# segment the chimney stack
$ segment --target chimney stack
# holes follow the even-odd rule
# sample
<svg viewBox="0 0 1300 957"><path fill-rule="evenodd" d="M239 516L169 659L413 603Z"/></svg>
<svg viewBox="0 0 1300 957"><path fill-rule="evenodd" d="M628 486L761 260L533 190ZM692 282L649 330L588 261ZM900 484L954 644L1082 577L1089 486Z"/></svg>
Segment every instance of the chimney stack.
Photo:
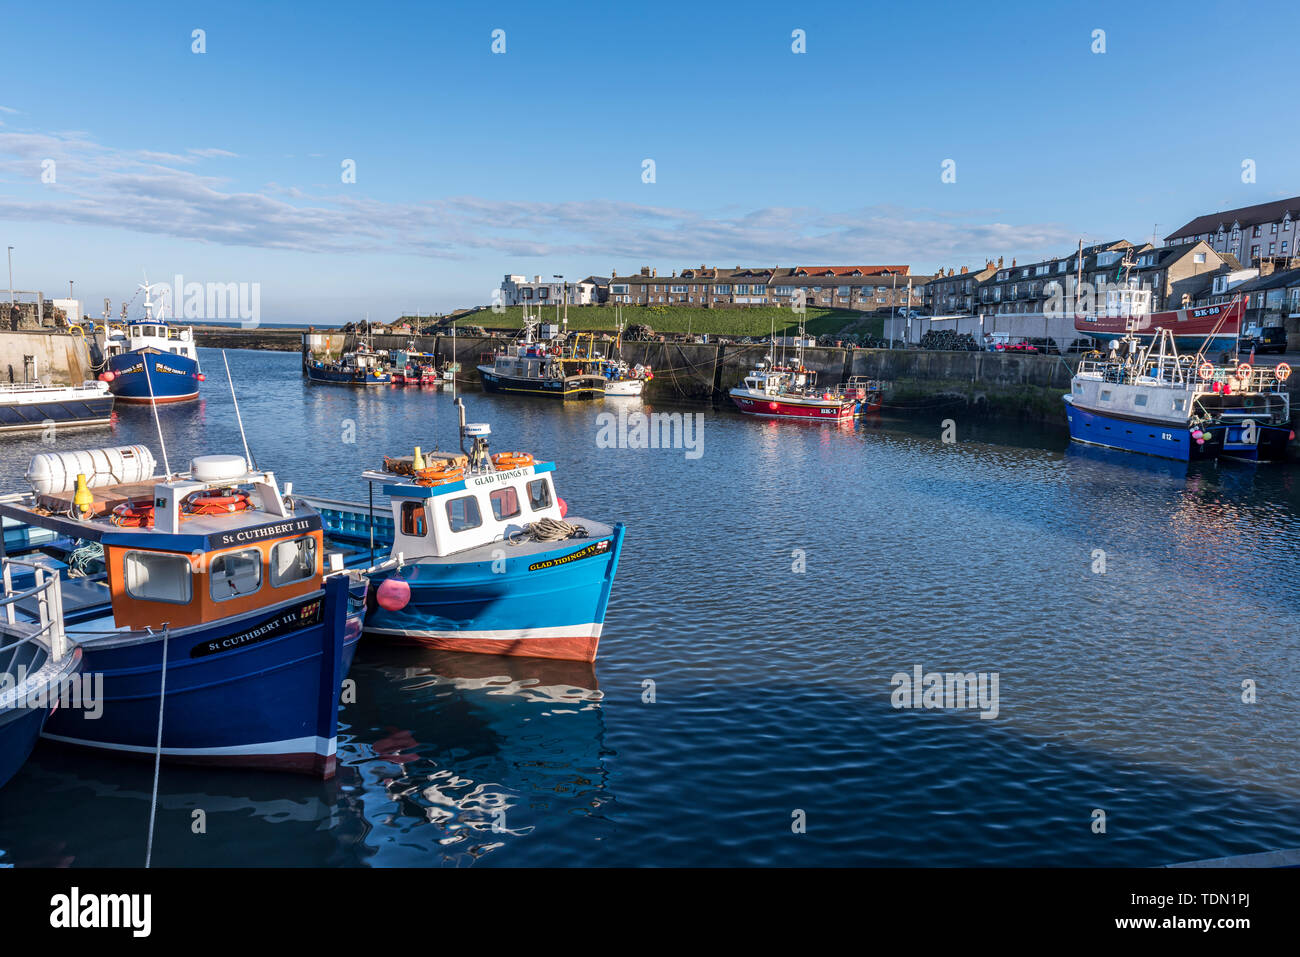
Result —
<svg viewBox="0 0 1300 957"><path fill-rule="evenodd" d="M999 255L997 262L997 266L998 268L1002 268L1003 264L1003 257Z"/></svg>
<svg viewBox="0 0 1300 957"><path fill-rule="evenodd" d="M969 270L967 266L963 265L960 270L960 273L963 275L967 274Z"/></svg>

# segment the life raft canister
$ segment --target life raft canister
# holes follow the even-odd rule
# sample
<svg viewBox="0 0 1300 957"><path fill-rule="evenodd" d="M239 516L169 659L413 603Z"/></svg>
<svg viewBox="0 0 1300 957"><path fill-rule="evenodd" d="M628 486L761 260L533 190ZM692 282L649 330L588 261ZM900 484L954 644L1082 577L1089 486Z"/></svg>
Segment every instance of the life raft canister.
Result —
<svg viewBox="0 0 1300 957"><path fill-rule="evenodd" d="M499 470L505 470L530 466L534 464L534 458L530 453L514 452L501 452L493 455L492 460L495 467Z"/></svg>

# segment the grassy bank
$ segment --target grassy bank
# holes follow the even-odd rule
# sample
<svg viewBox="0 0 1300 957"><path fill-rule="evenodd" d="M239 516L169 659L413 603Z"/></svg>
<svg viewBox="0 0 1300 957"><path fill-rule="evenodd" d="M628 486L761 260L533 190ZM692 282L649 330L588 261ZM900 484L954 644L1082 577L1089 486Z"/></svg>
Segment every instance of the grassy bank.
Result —
<svg viewBox="0 0 1300 957"><path fill-rule="evenodd" d="M797 333L800 318L787 308L760 306L726 310L672 305L658 306L626 306L621 309L624 325L647 324L658 333L686 333L728 336L768 336L774 325L777 335ZM881 336L884 318L868 316L856 311L809 307L803 317L807 334L815 336L841 334ZM619 313L611 306L570 306L568 312L569 330L576 331L615 332ZM489 329L522 329L522 308L508 306L502 314L483 310L466 317L462 322L479 325ZM555 309L542 309L542 322L555 321Z"/></svg>

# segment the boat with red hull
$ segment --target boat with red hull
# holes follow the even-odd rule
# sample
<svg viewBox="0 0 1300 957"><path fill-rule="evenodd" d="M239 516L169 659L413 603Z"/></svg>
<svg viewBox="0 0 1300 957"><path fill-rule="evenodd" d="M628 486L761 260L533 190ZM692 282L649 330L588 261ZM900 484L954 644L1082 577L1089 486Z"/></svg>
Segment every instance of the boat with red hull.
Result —
<svg viewBox="0 0 1300 957"><path fill-rule="evenodd" d="M766 363L759 363L740 385L729 392L738 409L743 413L760 417L783 418L823 421L851 421L857 417L877 411L882 407L882 389L880 383L860 376L855 376L831 389L818 389L815 384L816 373L801 367L768 367Z"/></svg>
<svg viewBox="0 0 1300 957"><path fill-rule="evenodd" d="M1131 333L1142 341L1150 341L1160 329L1169 330L1179 348L1200 351L1203 347L1207 352L1234 351L1245 310L1245 299L1238 298L1227 303L1158 312L1129 312L1125 310L1105 310L1093 315L1076 315L1075 328L1077 332L1103 341L1120 340Z"/></svg>

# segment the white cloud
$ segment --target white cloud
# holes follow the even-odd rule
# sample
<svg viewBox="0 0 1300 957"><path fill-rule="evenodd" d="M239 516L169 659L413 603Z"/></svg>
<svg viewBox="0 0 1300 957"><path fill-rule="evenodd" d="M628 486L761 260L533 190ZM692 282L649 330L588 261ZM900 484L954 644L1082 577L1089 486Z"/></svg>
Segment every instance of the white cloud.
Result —
<svg viewBox="0 0 1300 957"><path fill-rule="evenodd" d="M224 245L323 253L372 252L454 259L489 253L502 257L588 257L597 271L629 261L688 264L913 263L920 269L1005 255L1054 254L1072 245L1077 232L1056 224L998 222L998 211L957 212L876 205L847 211L787 206L707 211L604 200L545 202L455 196L416 204L372 200L352 186L302 188L282 183L265 184L260 192L235 189L227 179L194 171L195 157L221 159L237 155L221 149L186 149L185 154L108 148L81 131L57 134L0 132L0 162L21 180L23 167L31 168L31 183L38 184L40 160L53 157L59 164L58 188L34 186L23 196L0 196L0 218L110 227Z"/></svg>

